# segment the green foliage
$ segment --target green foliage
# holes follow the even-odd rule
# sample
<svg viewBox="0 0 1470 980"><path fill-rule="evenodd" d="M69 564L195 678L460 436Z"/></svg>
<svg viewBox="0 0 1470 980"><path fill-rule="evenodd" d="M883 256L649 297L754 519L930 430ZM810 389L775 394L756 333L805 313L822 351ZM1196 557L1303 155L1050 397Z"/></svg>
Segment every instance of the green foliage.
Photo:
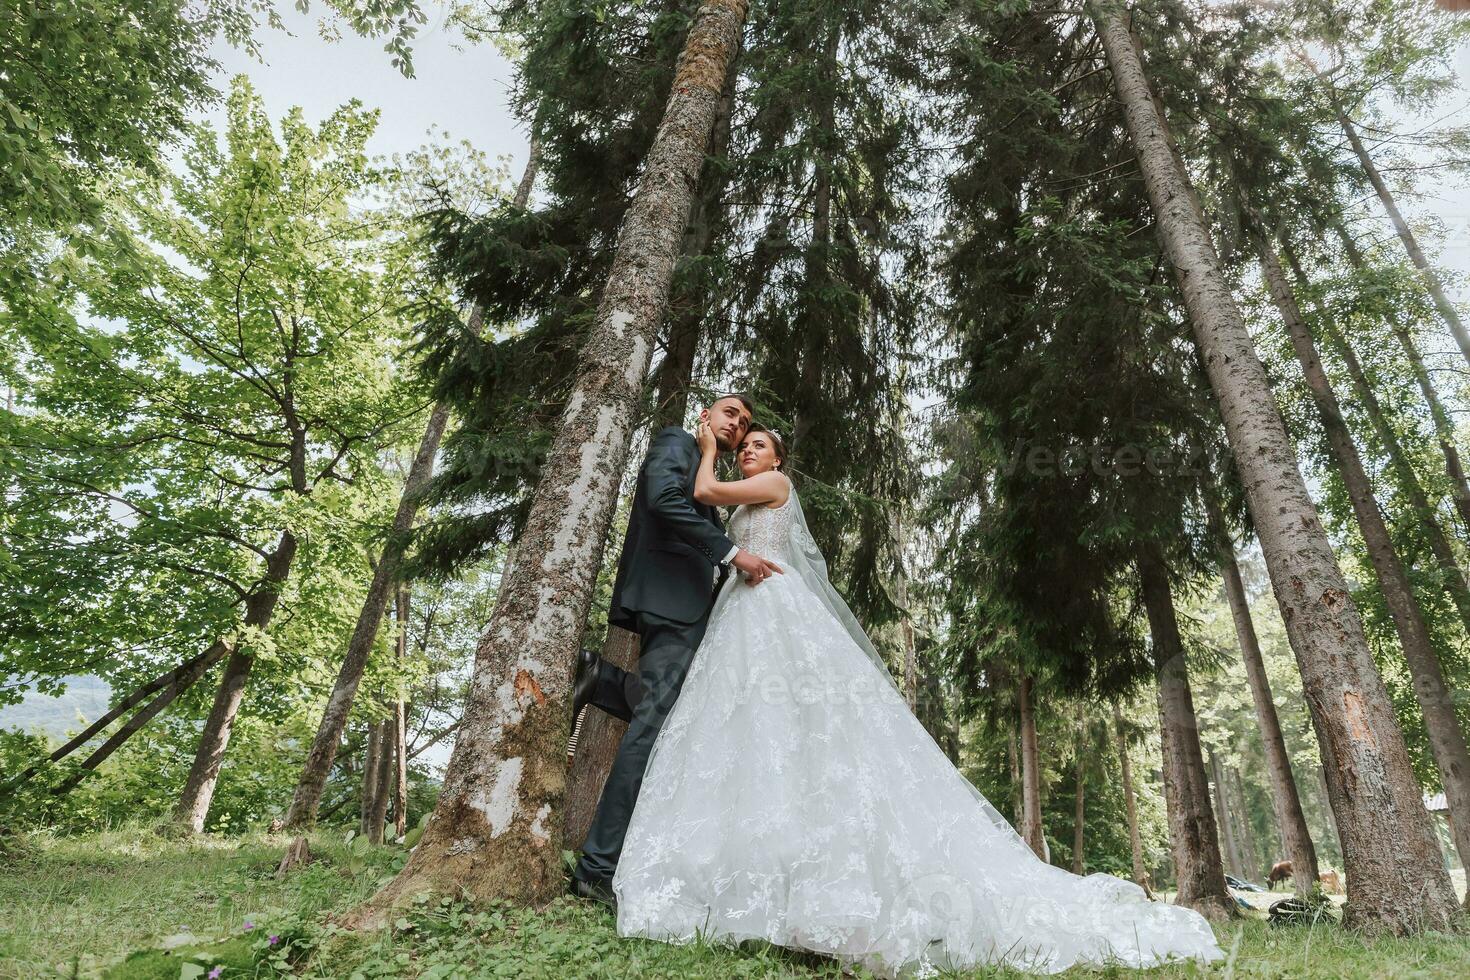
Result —
<svg viewBox="0 0 1470 980"><path fill-rule="evenodd" d="M1083 72L1062 86L1079 62L1093 64L1092 37L1033 9L1001 5L966 9L963 35L947 48L935 86L943 108L939 123L955 142L956 164L944 183L946 217L942 316L951 356L937 366L935 381L945 403L932 422L933 450L940 464L929 493L930 522L944 543L940 553L950 627L944 643L948 659L974 698L1007 699L1005 675L1040 674L1045 688L1112 695L1127 691L1153 673L1133 592L1139 549L1159 547L1180 579L1211 567L1206 514L1228 478L1220 427L1177 306L1172 280L1159 274L1162 258L1149 228L1153 217L1139 181L1093 179L1133 164L1106 72Z"/></svg>
<svg viewBox="0 0 1470 980"><path fill-rule="evenodd" d="M160 179L136 176L115 187L109 217L116 246L103 253L60 252L44 285L0 313L0 328L21 342L4 373L20 410L0 414L7 507L0 528L0 667L10 679L0 698L60 689L77 674L100 676L118 697L220 640L242 643L256 661L233 749L252 762L224 768L212 827L237 830L267 821L283 804L358 611L407 466L397 453L416 444L426 400L411 369L409 305L421 298L419 247L402 204L415 160L393 169L366 157L377 115L351 103L314 128L296 111L274 126L247 82L233 86L223 136L196 126L177 173ZM48 796L85 752L37 776L25 792L30 815L72 830L158 815L183 776L212 687L206 676L71 804ZM427 665L443 649L427 639L410 662L378 657L366 681L362 710L374 716L443 667ZM268 557L290 537L296 554L269 628L241 625L240 608L261 592ZM417 710L442 720L443 700L430 696ZM471 158L461 180L472 184L484 169Z"/></svg>
<svg viewBox="0 0 1470 980"><path fill-rule="evenodd" d="M65 229L98 216L102 204L97 193L99 176L132 167L158 172L158 148L173 141L185 127L187 114L211 96L207 49L223 11L197 8L180 0L64 0L58 3L5 0L0 16L0 106L0 253L27 246L42 232Z"/></svg>

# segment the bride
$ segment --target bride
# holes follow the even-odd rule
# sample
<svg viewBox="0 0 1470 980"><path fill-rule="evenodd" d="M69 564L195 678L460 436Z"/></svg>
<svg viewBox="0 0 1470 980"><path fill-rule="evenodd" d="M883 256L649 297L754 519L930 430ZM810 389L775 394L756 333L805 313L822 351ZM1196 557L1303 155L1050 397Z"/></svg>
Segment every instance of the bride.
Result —
<svg viewBox="0 0 1470 980"><path fill-rule="evenodd" d="M1207 921L1190 909L1147 901L1137 885L1103 874L1079 877L1040 861L991 805L959 773L909 710L877 652L832 586L792 485L781 471L786 452L779 435L754 424L736 453L743 480L720 483L715 476L716 438L701 424L698 436L702 457L694 494L703 504L738 505L729 527L737 545L771 559L782 571L753 586L727 581L716 602L707 633L651 756L614 879L619 933L673 942L764 940L781 946L813 951L889 976L1003 963L1033 972L1058 972L1078 963L1148 967L1179 957L1210 961L1222 957Z"/></svg>

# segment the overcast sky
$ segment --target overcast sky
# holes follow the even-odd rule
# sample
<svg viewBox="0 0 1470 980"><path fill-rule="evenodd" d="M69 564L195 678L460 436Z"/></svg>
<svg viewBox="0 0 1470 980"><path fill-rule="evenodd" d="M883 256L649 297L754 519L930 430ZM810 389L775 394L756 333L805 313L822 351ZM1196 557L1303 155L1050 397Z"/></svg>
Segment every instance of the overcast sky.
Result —
<svg viewBox="0 0 1470 980"><path fill-rule="evenodd" d="M318 18L280 5L290 34L266 29L260 31L262 61L220 42L211 53L223 68L215 87L223 91L232 75L247 74L275 119L294 106L303 107L309 121L316 122L353 98L381 111L379 128L369 149L385 155L416 149L427 142L431 127L440 130L435 142L446 143L443 134L468 141L494 159L507 156L511 173L518 177L526 159L527 135L518 129L508 109L513 67L491 46L468 47L451 32L443 30L435 7L428 6L432 16L414 43L415 78L405 78L392 64L380 41L364 39L344 29L341 40L325 41L316 29ZM209 116L220 123L223 113L218 107Z"/></svg>
<svg viewBox="0 0 1470 980"><path fill-rule="evenodd" d="M354 97L381 111L381 122L371 148L386 155L423 146L431 128L471 143L494 159L504 158L513 177L518 177L526 159L527 135L516 126L507 108L512 75L511 65L490 46L469 47L443 28L440 8L430 7L431 17L415 43L416 78L404 78L391 64L379 41L365 40L345 30L340 41L326 41L318 34L316 17L286 10L284 16L290 32L262 31L263 63L221 43L213 53L222 66L221 87L236 73L248 74L274 118L298 104L314 122ZM1440 249L1441 261L1462 280L1470 276L1470 198L1460 177L1441 173L1420 177L1421 200L1402 202L1411 220L1434 214L1445 224L1446 236L1439 242L1430 237L1424 244ZM1470 58L1470 45L1456 59L1462 81L1458 94L1427 119L1401 119L1401 128L1407 133L1435 121L1470 125ZM1375 201L1367 201L1375 216L1382 214ZM1468 298L1463 288L1456 288L1462 302Z"/></svg>

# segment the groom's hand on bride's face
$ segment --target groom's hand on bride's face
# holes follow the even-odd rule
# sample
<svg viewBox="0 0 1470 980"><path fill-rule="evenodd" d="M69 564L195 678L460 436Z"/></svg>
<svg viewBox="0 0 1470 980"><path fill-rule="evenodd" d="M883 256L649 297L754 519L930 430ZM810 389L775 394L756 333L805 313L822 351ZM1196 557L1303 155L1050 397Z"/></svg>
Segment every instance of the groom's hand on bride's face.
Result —
<svg viewBox="0 0 1470 980"><path fill-rule="evenodd" d="M747 584L752 586L757 585L772 574L784 574L783 570L773 562L741 549L732 560L731 564L745 575Z"/></svg>

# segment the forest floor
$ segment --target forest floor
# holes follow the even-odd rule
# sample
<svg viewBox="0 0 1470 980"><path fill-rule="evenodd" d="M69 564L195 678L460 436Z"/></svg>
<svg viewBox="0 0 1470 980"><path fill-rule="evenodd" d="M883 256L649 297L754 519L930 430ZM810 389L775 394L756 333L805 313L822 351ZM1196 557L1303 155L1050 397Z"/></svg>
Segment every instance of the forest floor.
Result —
<svg viewBox="0 0 1470 980"><path fill-rule="evenodd" d="M731 950L702 946L680 947L617 938L610 914L588 904L565 898L540 911L434 902L410 909L391 929L365 936L340 932L327 922L328 913L345 910L372 893L405 859L402 847L364 848L320 835L311 841L315 861L278 880L273 876L288 839L280 836L206 837L184 843L135 828L72 839L32 833L0 841L0 978L83 977L172 980L217 977L422 978L657 978L711 980L741 977L842 977L832 962L766 947ZM1256 918L1218 930L1228 961L1209 968L1184 965L1147 972L1144 977L1355 978L1462 978L1470 976L1470 936L1431 935L1407 940L1367 940L1331 926L1274 929ZM1121 969L1073 970L1066 977L1133 977ZM966 977L1020 977L1012 971L979 971Z"/></svg>

